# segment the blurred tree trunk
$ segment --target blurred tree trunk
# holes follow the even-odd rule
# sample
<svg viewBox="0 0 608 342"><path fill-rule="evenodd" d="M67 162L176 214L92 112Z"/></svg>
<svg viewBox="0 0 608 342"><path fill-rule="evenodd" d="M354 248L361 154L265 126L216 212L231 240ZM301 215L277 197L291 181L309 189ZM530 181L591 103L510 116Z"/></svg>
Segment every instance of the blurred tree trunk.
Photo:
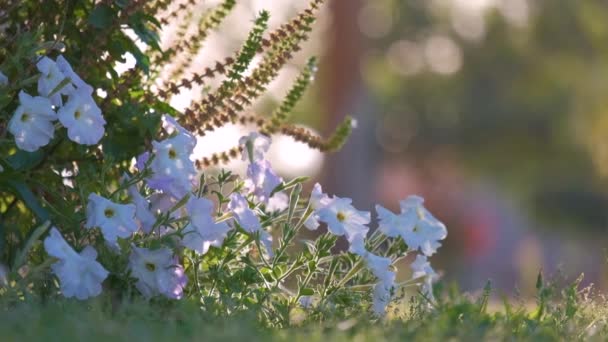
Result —
<svg viewBox="0 0 608 342"><path fill-rule="evenodd" d="M328 155L326 165L323 173L322 180L327 192L346 197L353 197L355 206L363 210L368 210L375 199L374 180L374 167L376 163L375 156L379 155L375 149L375 126L370 99L361 79L360 66L363 48L363 40L359 29L357 20L362 0L335 0L330 3L332 22L332 36L327 40L328 52L323 67L324 106L327 117L324 135L329 135L337 125L343 120L346 115L352 115L357 121L357 126L348 142L340 152Z"/></svg>

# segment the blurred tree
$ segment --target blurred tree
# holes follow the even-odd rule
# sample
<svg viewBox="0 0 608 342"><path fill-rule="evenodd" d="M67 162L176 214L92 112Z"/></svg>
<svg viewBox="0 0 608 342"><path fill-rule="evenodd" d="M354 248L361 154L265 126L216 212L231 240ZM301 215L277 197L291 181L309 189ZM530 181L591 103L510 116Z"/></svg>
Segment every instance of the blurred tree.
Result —
<svg viewBox="0 0 608 342"><path fill-rule="evenodd" d="M557 227L575 226L588 230L604 228L608 222L608 196L603 187L608 170L608 118L606 114L608 85L604 76L608 70L608 2L597 0L578 2L564 0L524 1L495 0L493 7L475 8L465 1L387 1L368 2L361 11L360 19L361 30L371 37L363 73L381 110L378 114L378 137L387 157L421 161L438 149L448 150L464 162L470 175L494 179L525 201L536 215Z"/></svg>

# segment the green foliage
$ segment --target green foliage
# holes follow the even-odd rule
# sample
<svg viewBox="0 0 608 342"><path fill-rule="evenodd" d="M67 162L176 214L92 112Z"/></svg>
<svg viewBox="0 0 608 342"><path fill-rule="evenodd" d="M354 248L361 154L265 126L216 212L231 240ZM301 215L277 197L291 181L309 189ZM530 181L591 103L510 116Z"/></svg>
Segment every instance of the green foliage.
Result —
<svg viewBox="0 0 608 342"><path fill-rule="evenodd" d="M340 149L346 142L351 133L353 128L356 124L354 120L350 117L346 117L340 125L336 129L333 135L331 136L326 144L326 150L331 151L336 151Z"/></svg>
<svg viewBox="0 0 608 342"><path fill-rule="evenodd" d="M270 133L276 132L279 127L287 120L289 113L291 113L295 106L302 97L313 79L317 68L317 62L315 57L309 59L306 65L299 75L280 106L273 112L269 123L264 129Z"/></svg>
<svg viewBox="0 0 608 342"><path fill-rule="evenodd" d="M110 192L118 186L116 179L129 170L131 160L150 147L150 142L158 138L161 114L167 113L186 121L196 121L171 107L167 101L170 96L158 96L152 88L160 71L180 52L185 54L187 61L197 52L210 31L216 28L237 4L235 0L225 0L193 23L197 26L195 35L181 38L166 51L161 51L159 44L159 32L161 25L177 18L193 18L180 12L192 9L189 4L159 20L161 10L167 8L168 2L158 1L151 2L65 0L46 2L42 12L37 1L15 2L0 14L2 22L0 46L0 70L10 81L7 87L0 86L0 165L4 171L0 173L0 198L8 204L0 208L5 237L10 237L11 245L0 250L0 260L14 260L15 255L35 227L47 220L78 236L83 222L86 194L93 192L103 194ZM22 89L30 94L36 94L37 72L36 63L43 56L54 58L61 53L84 81L106 94L92 93L107 123L100 146L87 146L70 143L64 128L56 130L54 138L48 146L34 152L26 152L15 148L12 135L7 132L7 124L18 104L17 93ZM227 75L218 92L231 101L242 94L243 74L255 56L263 50L262 44L269 16L269 12L263 11L259 15L249 36L232 64L226 63L226 70L203 74L207 77ZM119 76L114 68L117 62L124 62L128 53L136 58L136 67ZM176 85L165 79L166 88L158 90L162 94L172 94L190 83ZM293 37L276 38L274 50L286 51L278 46L288 45L294 48ZM125 28L131 29L139 40L148 46L143 51L126 32ZM306 26L293 31L300 41L305 38ZM171 79L190 65L188 61L173 72ZM267 82L256 84L256 93L264 92ZM273 70L274 75L288 58L281 57L282 63ZM310 24L315 18L308 14L304 22ZM280 110L285 112L293 108L294 103ZM64 186L66 181L73 182L74 188ZM199 113L189 109L192 116L196 117ZM200 130L210 128L200 124Z"/></svg>
<svg viewBox="0 0 608 342"><path fill-rule="evenodd" d="M163 302L120 302L108 297L102 297L85 304L71 300L52 301L42 304L32 300L18 303L3 302L0 314L0 327L4 340L37 340L51 337L63 340L130 340L134 337L152 340L199 339L202 335L207 340L300 341L342 341L363 340L386 341L421 340L429 341L446 340L468 341L477 340L529 340L538 341L605 340L608 335L606 300L591 295L590 289L580 289L578 280L561 290L554 284L544 284L551 294L547 299L547 308L542 318L538 319L525 302L505 299L503 307L491 299L486 311L485 292L477 299L458 294L456 287L439 296L439 302L430 311L425 308L427 304L420 296L399 304L399 309L389 320L375 321L359 313L345 320L338 316L329 316L324 322L301 320L303 309L292 313L290 326L281 330L270 330L256 322L254 309L228 318L207 313L199 310L199 303L191 301L169 303Z"/></svg>
<svg viewBox="0 0 608 342"><path fill-rule="evenodd" d="M227 73L228 78L220 88L218 92L221 97L226 97L230 91L234 88L235 84L243 78L243 74L247 69L261 46L263 35L266 30L270 16L267 11L261 11L255 21L253 29L250 32L241 50L237 56L235 62Z"/></svg>
<svg viewBox="0 0 608 342"><path fill-rule="evenodd" d="M599 71L608 69L607 4L601 0L574 2L567 0L546 1L528 1L520 18L515 20L500 6L488 8L482 15L484 22L479 24L479 37L466 36L459 26L468 27L467 20L450 7L429 2L380 0L376 5L388 13L395 14L392 29L384 36L372 40L373 51L383 50L365 64L365 77L381 110L377 118L387 126L387 134L395 135L402 153L397 157L418 162L429 155L430 149L448 146L455 159L463 162L472 178L494 179L529 209L529 213L544 223L532 226L549 228L551 232L562 229L572 234L601 234L606 221L606 176L608 172L608 160L605 156L608 126L606 111L607 83L597 76ZM406 52L423 60L427 58L415 50L423 50L429 39L437 36L450 39L459 50L462 64L455 73L443 74L402 61L405 69L398 71L384 59L391 45L403 41L414 44ZM403 130L411 132L411 138L403 138Z"/></svg>

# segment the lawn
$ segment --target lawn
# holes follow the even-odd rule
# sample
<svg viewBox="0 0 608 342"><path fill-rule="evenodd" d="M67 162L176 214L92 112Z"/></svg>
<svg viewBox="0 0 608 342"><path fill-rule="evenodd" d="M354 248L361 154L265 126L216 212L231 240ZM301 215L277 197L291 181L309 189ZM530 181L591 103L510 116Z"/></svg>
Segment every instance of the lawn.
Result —
<svg viewBox="0 0 608 342"><path fill-rule="evenodd" d="M313 341L348 341L459 340L466 341L481 340L533 340L538 341L569 340L606 340L608 334L606 302L601 298L593 296L590 288L577 289L576 284L562 288L540 283L536 302L507 299L502 300L487 288L478 296L461 295L456 288L445 289L434 306L428 307L419 296L392 307L386 319L378 320L364 314L345 319L330 319L323 321L299 321L305 312L301 309L293 309L291 326L282 329L258 325L255 312L247 311L225 317L209 315L192 301L166 302L127 302L110 304L109 298L102 297L83 302L72 300L62 300L36 304L26 301L5 305L0 318L0 327L3 341L45 340L70 341L106 341L110 339L116 341L147 340L151 341L184 340Z"/></svg>

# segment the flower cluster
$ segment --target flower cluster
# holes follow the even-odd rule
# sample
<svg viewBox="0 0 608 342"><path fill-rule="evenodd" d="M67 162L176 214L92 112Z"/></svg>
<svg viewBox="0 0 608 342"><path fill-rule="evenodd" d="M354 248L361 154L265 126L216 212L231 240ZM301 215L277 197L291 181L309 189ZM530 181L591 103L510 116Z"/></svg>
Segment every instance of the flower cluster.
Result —
<svg viewBox="0 0 608 342"><path fill-rule="evenodd" d="M161 141L153 141L153 150L138 157L137 166L141 175L148 175L140 186L127 175L123 177L131 203L122 204L94 193L89 194L84 227L88 229L99 229L107 245L117 253L121 253L119 239L137 241L135 237L164 236L172 233L179 236L178 244L200 255L206 254L211 246L220 247L229 230L237 228L258 238L265 247L268 256L272 257L272 236L263 228L258 216L250 206L249 200L245 197L268 204L274 196L272 192L283 180L272 171L269 163L262 159L270 141L260 135L252 134L244 144L253 146L249 149L251 162L243 194L236 192L232 194L226 207L232 215L232 223L217 220L212 200L196 195L196 174L191 156L197 140L173 118L166 115L162 119L167 138ZM128 266L130 273L136 280L136 287L146 297L160 294L170 298L180 299L187 281L184 269L173 250L166 247L151 249L132 245ZM101 283L106 276L74 281L74 277L86 276L82 273L61 272L60 266L54 266L53 270L62 283L62 290L67 297L76 290L80 299L98 295ZM69 257L60 257L53 247L60 236L56 229L45 241L48 254L59 258L65 264L64 259L69 258L68 266L89 259L75 258L73 250ZM166 216L173 205L187 198L185 207ZM172 228L172 222L185 222L178 231ZM96 291L73 289L79 285L89 288L94 287ZM62 239L62 249L71 248ZM149 189L147 197L140 191L145 188ZM56 78L54 69L50 69L49 74ZM90 245L84 251L95 251ZM263 145L258 141L267 141Z"/></svg>
<svg viewBox="0 0 608 342"><path fill-rule="evenodd" d="M82 300L108 292L113 297L162 297L174 300L189 297L211 312L231 314L254 307L262 320L279 325L289 324L291 310L299 303L316 314L335 312L336 307L360 305L380 316L398 296L396 291L407 286L421 285L421 292L432 300L432 282L438 278L428 259L440 246L447 233L444 225L432 216L415 195L403 201L398 214L376 206L378 227L371 211L358 210L351 199L326 194L318 183L307 197L304 192L305 176L285 181L266 158L273 134L287 135L322 152L335 151L343 145L356 123L347 117L327 139L289 123L289 114L311 83L316 67L312 57L282 102L269 116L252 114L251 107L306 40L323 0L309 0L309 5L286 23L269 30L269 12L261 11L240 51L190 76L189 64L209 31L215 28L237 2L223 1L196 25L195 35L186 34L188 25L182 25L174 46L161 52L154 17L161 7L139 3L85 1L90 12L75 8L52 8L32 16L32 6L19 6L8 14L7 30L16 34L1 50L0 81L1 133L4 146L0 164L4 224L20 234L7 234L4 263L11 263L11 274L32 278L17 282L31 289L52 289L57 280L59 293ZM258 130L241 138L231 149L194 160L193 154L199 137L230 122L256 125ZM194 86L203 86L205 95L180 112L169 104L170 97ZM412 264L413 280L398 284L396 262L410 254L418 254ZM248 166L241 176L210 168L240 155ZM67 59L79 61L78 75L64 57L48 58L65 45L77 48ZM120 75L113 67L128 53L136 57L136 66ZM65 15L75 20L56 36L48 24ZM125 33L128 26L150 49L144 52ZM185 55L171 73L162 72L179 52ZM50 270L55 278L32 276ZM44 238L44 251L36 246L40 236ZM206 89L220 80L218 89ZM39 42L52 36L55 42ZM95 34L95 42L85 41ZM30 27L41 27L34 34Z"/></svg>
<svg viewBox="0 0 608 342"><path fill-rule="evenodd" d="M381 315L390 301L396 288L395 280L396 274L391 268L393 262L390 255L386 257L379 256L366 248L366 244L371 216L370 212L360 211L352 206L352 199L325 195L320 184L316 184L311 195L310 204L314 211L307 221L307 228L316 229L321 221L327 225L329 233L339 236L345 236L350 245L349 251L361 257L371 272L380 281L374 286L373 299L373 309L376 314ZM441 246L440 241L447 237L447 230L444 224L437 220L423 205L423 198L416 196L411 196L401 202L401 213L397 215L379 205L376 206L379 223L378 231L386 237L393 238L402 238L411 252L419 250L421 253L411 265L414 279L423 278L422 293L432 299L432 282L438 278L426 257L435 253L437 248Z"/></svg>
<svg viewBox="0 0 608 342"><path fill-rule="evenodd" d="M109 198L93 193L87 199L85 229L99 229L111 253L128 253L127 276L135 281L135 286L145 298L160 295L174 299L182 298L188 283L186 268L182 263L183 256L191 251L197 260L204 258L212 248L222 249L228 236L243 235L260 248L264 259L272 260L276 253L283 253L280 247L274 249L271 218L289 214L290 200L286 193L287 184L274 171L264 156L271 142L268 137L255 133L242 138L243 158L249 162L246 174L225 198L219 188L217 203L205 195L203 178L197 179L191 156L197 140L172 117L166 115L162 118L166 139L153 142L152 150L141 155L136 162L137 174L122 176L123 190L128 196ZM378 230L370 236L371 213L357 210L350 199L326 195L319 184L315 184L306 207L300 210L300 225L315 231L324 223L330 236L343 237L350 244L349 253L358 257L377 281L372 287L373 311L378 315L382 315L398 287L394 262L400 255L378 249L379 243L387 239L402 239L408 246L407 252L420 252L412 266L414 279L423 278L422 292L431 297L431 284L437 277L426 257L434 254L447 233L445 226L426 210L420 197L412 196L401 202L401 213L395 214L380 206L376 206L379 222ZM80 254L74 251L54 228L45 242L46 252L60 260L53 265L53 271L59 278L63 295L82 299L98 295L101 291L101 285L108 273L95 259L97 254L91 245L86 246ZM312 296L304 296L298 299L309 307L315 304ZM280 244L285 246L287 239L283 237Z"/></svg>
<svg viewBox="0 0 608 342"><path fill-rule="evenodd" d="M47 145L53 139L55 131L55 121L59 121L66 128L69 139L79 144L88 145L96 145L104 135L104 127L106 123L99 108L92 97L93 88L82 80L73 70L67 60L60 56L54 61L45 56L40 59L36 65L39 72L37 84L38 96L31 96L22 90L19 94L19 104L8 124L8 129L14 136L17 147L22 150L32 152ZM9 83L7 77L3 73L0 77L0 85ZM68 98L64 104L64 97Z"/></svg>
<svg viewBox="0 0 608 342"><path fill-rule="evenodd" d="M165 114L162 118L165 139L153 142L152 149L137 158L135 174L122 176L122 187L107 198L92 192L88 197L84 228L99 230L110 253L128 254L127 277L133 279L135 287L146 298L160 295L173 299L183 298L189 279L183 257L191 258L189 264L202 262L212 249L223 250L227 238L244 237L240 240L243 245L254 244L247 248L239 248L239 253L249 253L253 247L261 257L259 267L271 267L275 254L282 256L296 231L290 220L298 215L296 226L316 230L324 224L329 235L335 238L343 237L349 244L348 252L357 257L378 282L372 284L373 311L378 315L382 315L398 287L394 261L405 253L420 251L412 266L413 277L422 279L422 293L432 297L431 284L437 277L426 257L434 254L447 234L446 228L425 209L421 198L412 196L401 202L401 214L395 214L380 206L376 206L379 222L378 229L370 235L371 212L356 210L351 199L325 195L320 184L314 184L307 206L298 208L297 197L292 204L295 188L276 174L264 156L270 144L270 138L254 132L240 140L244 160L249 161L246 173L240 180L236 179L232 190L225 195L221 187L211 193L217 194L217 201L213 200L203 177L198 177L193 165L192 153L196 143L196 138L173 118ZM80 254L76 253L54 227L45 243L46 252L59 260L52 268L60 281L63 294L83 299L100 294L102 283L109 272L95 260L97 254L91 245L86 246ZM407 251L384 251L378 248L388 238L403 240L408 247ZM278 248L273 242L272 226L283 221L283 229ZM297 296L299 301L309 307L314 306L313 296ZM282 287L283 278L279 277L275 286ZM273 288L267 280L263 280L269 290ZM291 187L292 195L285 193Z"/></svg>

